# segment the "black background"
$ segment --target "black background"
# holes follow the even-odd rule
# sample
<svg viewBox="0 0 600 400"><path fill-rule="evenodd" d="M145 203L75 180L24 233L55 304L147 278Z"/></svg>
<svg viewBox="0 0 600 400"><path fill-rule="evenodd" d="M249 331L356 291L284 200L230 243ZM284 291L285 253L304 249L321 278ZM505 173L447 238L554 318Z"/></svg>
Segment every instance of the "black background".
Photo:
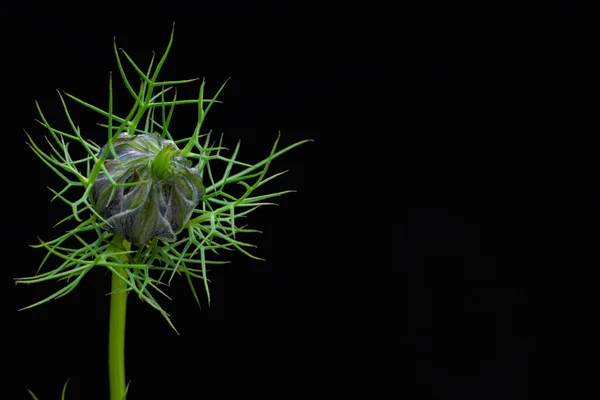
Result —
<svg viewBox="0 0 600 400"><path fill-rule="evenodd" d="M290 2L276 6L169 2L160 4L131 2L110 6L104 2L34 4L22 1L2 3L3 122L2 249L4 360L7 398L25 399L27 385L43 400L58 398L63 382L71 376L68 399L107 399L106 359L109 276L102 270L94 271L67 297L28 311L15 311L61 287L56 283L14 287L12 278L33 274L44 253L27 247L40 237L51 238L62 231L51 227L70 210L53 202L47 187L60 183L26 147L23 128L39 139L45 132L36 122L35 99L52 122L67 129L55 89L64 90L102 107L107 105L109 71L116 71L112 39L143 65L164 49L174 20L176 39L162 76L166 79L206 77L209 96L228 78L232 77L203 127L223 134L229 148L242 139L241 159L252 163L267 155L279 130L283 146L307 138L315 140L274 162L273 171L291 170L268 190L299 190L278 200L279 207L257 211L247 222L265 233L252 238L264 263L233 254L233 263L210 271L212 303L199 311L183 280L175 280L168 290L174 301L163 303L181 334L177 336L153 309L130 297L127 333L127 374L132 383L130 398L219 398L234 390L249 396L278 397L355 394L363 398L510 399L534 398L532 370L543 370L537 351L541 340L549 333L553 360L577 354L593 292L592 273L596 266L598 203L596 156L598 68L593 14L580 2L522 2L517 7L501 2L477 6L381 8L326 8ZM564 377L578 364L555 362L541 381L556 394L576 390ZM73 104L75 121L93 137L102 137L96 114ZM191 109L176 121L183 137L191 131L195 116ZM126 92L120 86L117 111L130 105Z"/></svg>

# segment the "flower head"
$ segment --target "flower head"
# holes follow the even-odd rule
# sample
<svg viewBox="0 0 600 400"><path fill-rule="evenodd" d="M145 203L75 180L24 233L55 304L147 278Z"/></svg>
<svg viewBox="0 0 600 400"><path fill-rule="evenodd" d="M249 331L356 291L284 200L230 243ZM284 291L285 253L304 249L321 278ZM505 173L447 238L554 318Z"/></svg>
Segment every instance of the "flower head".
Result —
<svg viewBox="0 0 600 400"><path fill-rule="evenodd" d="M93 190L94 205L96 210L107 222L105 229L122 237L137 246L142 246L154 238L174 243L177 235L189 220L193 211L199 203L205 189L201 182L198 169L191 167L191 161L184 158L174 142L167 139L163 139L157 134L148 134L132 135L123 132L113 143L114 154L108 154L105 163L106 171L117 184L130 184L126 186L114 186L107 175L102 172L95 180ZM99 156L107 149L105 145Z"/></svg>
<svg viewBox="0 0 600 400"><path fill-rule="evenodd" d="M155 66L153 57L146 73L122 50L114 49L120 75L134 102L128 116L118 116L113 113L112 74L109 80L108 110L104 110L67 93L68 98L101 116L103 120L98 124L108 129L106 144L102 148L82 135L82 131L73 120L65 99L60 97L71 131L60 130L50 125L39 106L40 123L51 135L46 138L50 150L44 150L30 137L28 143L38 158L66 183L59 192L51 189L55 196L70 207L72 213L57 222L74 224L62 235L33 247L45 249L48 254L43 259L40 269L52 255L63 261L57 268L29 277L17 279L17 283L30 284L52 280L68 280L65 286L49 296L25 308L31 308L70 293L90 270L100 267L106 268L125 283L126 291L134 293L160 312L171 323L168 315L159 304L153 294L166 295L158 286L176 275L185 275L196 301L201 304L191 278L202 280L210 304L207 274L207 266L228 262L212 260L210 256L228 250L236 250L256 259L247 249L255 246L243 240L239 235L258 231L239 224L248 214L265 205L272 205L271 199L292 191L256 194L264 185L285 173L267 174L272 160L308 141L302 140L279 150L277 139L268 157L253 165L238 160L240 145L239 141L229 156L224 154L225 147L211 139L211 133L201 134L204 119L225 85L211 98L204 98L205 81L200 84L198 98L178 99L175 88L198 81L194 79L160 81L158 77L172 44L173 33L164 54ZM176 139L170 126L175 109L185 105L194 105L197 111L197 122L192 132ZM134 89L124 69L121 53L135 72L141 83L138 92ZM72 145L80 145L86 153L79 159L69 152ZM223 176L217 176L211 165L224 163ZM233 195L229 189L233 185L244 188L243 195Z"/></svg>

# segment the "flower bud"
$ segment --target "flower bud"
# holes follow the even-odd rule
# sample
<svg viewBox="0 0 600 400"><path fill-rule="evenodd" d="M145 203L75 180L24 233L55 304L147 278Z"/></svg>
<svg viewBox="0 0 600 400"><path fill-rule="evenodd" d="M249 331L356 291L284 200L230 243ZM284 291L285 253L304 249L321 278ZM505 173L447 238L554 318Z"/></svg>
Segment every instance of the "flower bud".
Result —
<svg viewBox="0 0 600 400"><path fill-rule="evenodd" d="M100 173L94 183L93 190L94 208L108 223L106 229L121 236L135 245L142 246L154 238L170 242L175 241L177 235L189 220L204 193L204 189L197 169L191 167L191 161L186 159L173 141L162 139L156 134L148 134L132 135L123 132L113 143L114 153L104 147L100 152L99 156L105 151L110 151L106 158L105 167L113 181L119 184L141 182L130 186L114 186L104 172Z"/></svg>

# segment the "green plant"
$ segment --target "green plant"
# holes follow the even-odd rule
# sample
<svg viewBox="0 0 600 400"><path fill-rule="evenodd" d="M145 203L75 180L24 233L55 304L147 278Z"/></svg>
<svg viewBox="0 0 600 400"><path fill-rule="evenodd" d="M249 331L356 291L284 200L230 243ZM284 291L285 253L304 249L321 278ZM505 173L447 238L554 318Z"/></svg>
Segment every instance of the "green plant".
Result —
<svg viewBox="0 0 600 400"><path fill-rule="evenodd" d="M204 119L226 84L211 98L205 98L205 82L200 82L198 98L178 100L175 88L198 80L159 81L158 77L172 44L173 31L165 52L154 67L154 56L145 72L121 49L114 49L120 75L134 103L128 115L123 117L113 114L113 90L112 75L109 81L108 109L104 110L65 92L67 99L96 112L105 119L99 125L107 129L106 144L102 147L86 138L73 119L64 96L58 93L71 131L61 130L51 126L37 103L41 125L49 131L45 150L28 134L28 144L41 161L64 181L65 185L60 191L52 189L54 200L61 200L70 207L71 213L56 224L72 224L63 235L32 247L47 251L36 275L17 279L18 284L31 284L54 280L67 281L62 288L50 296L24 308L31 308L66 295L75 289L90 270L100 267L108 269L112 275L109 341L110 400L123 400L126 394L124 366L124 337L127 297L131 292L160 312L175 331L168 315L157 300L157 295L168 296L159 288L177 275L185 277L196 300L201 305L193 280L200 279L210 305L207 266L227 263L208 256L223 250L238 250L250 257L257 258L247 250L254 245L240 239L238 234L257 232L239 222L247 215L261 206L272 205L272 199L292 191L260 194L254 192L286 171L267 175L272 160L309 141L302 141L278 150L279 137L267 157L253 166L238 160L240 142L227 157L221 139L217 143L209 133L201 134ZM197 123L190 137L179 138L169 129L175 108L183 105L196 105L198 114ZM135 90L125 71L125 61L141 80L140 87ZM52 255L60 260L59 266L46 272L40 272ZM211 167L216 162L224 162L224 173L216 178ZM80 145L84 153L81 157L73 156L72 145ZM233 195L231 189L234 184L243 187L241 195Z"/></svg>

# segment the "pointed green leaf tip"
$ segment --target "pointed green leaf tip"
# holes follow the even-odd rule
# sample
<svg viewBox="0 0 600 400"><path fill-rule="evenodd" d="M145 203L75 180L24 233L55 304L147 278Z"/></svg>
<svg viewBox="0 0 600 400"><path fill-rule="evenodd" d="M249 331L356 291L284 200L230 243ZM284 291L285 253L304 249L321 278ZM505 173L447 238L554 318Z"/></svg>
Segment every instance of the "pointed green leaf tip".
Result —
<svg viewBox="0 0 600 400"><path fill-rule="evenodd" d="M123 237L130 242L138 246L143 246L155 238L170 242L175 241L177 235L189 220L204 193L204 189L197 169L191 167L191 162L183 157L174 142L161 138L156 134L131 135L123 132L115 141L113 145L116 158L109 154L105 163L106 170L116 185L114 185L105 173L101 173L95 181L93 190L94 206L96 210L107 222L106 229ZM103 147L99 156L105 151Z"/></svg>

